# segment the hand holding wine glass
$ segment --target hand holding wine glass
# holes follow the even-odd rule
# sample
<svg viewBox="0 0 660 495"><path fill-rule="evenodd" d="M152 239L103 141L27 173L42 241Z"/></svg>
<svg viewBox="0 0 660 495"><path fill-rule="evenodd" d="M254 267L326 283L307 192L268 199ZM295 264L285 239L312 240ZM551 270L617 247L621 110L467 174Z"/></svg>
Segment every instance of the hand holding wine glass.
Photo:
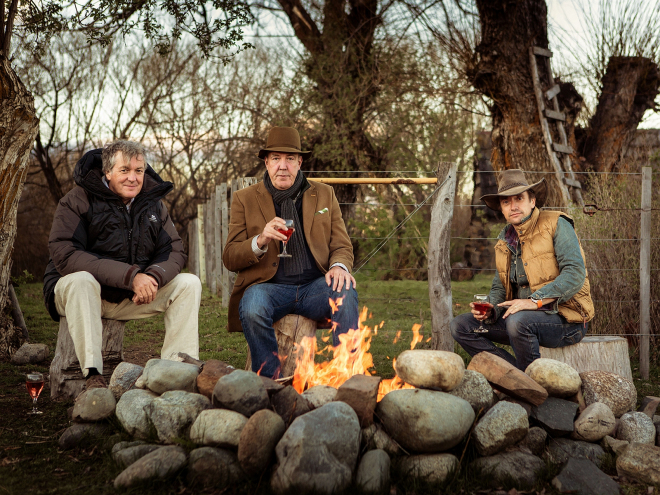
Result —
<svg viewBox="0 0 660 495"><path fill-rule="evenodd" d="M489 330L483 326L483 321L488 317L491 310L492 310L493 306L489 301L489 294L475 294L474 297L474 302L470 303L472 310L473 315L480 321L480 326L472 331L478 333L485 333Z"/></svg>
<svg viewBox="0 0 660 495"><path fill-rule="evenodd" d="M287 238L283 243L283 252L277 256L280 257L291 257L291 255L286 252L287 243L294 231L294 224L293 220L287 219L283 221L285 225L283 229L281 228L277 230Z"/></svg>
<svg viewBox="0 0 660 495"><path fill-rule="evenodd" d="M267 223L262 231L257 238L257 245L260 249L264 249L272 241L284 242L288 241L288 237L281 232L287 230L286 221L279 217L275 217ZM295 231L294 227L293 231Z"/></svg>
<svg viewBox="0 0 660 495"><path fill-rule="evenodd" d="M37 400L44 386L44 379L43 374L35 372L26 375L26 387L33 401L33 406L32 410L27 414L42 414L42 412L36 409Z"/></svg>

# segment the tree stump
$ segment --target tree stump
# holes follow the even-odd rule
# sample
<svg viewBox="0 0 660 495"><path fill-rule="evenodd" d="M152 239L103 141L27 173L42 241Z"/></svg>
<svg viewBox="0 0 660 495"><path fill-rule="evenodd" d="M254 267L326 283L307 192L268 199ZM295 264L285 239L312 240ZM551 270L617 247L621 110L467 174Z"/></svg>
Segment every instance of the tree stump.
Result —
<svg viewBox="0 0 660 495"><path fill-rule="evenodd" d="M76 398L82 390L86 380L82 372L69 331L68 325L65 317L61 317L55 355L50 367L50 377L51 399L60 398ZM125 322L115 320L103 319L102 344L103 375L108 383L116 366L123 361L123 341Z"/></svg>
<svg viewBox="0 0 660 495"><path fill-rule="evenodd" d="M316 337L317 322L299 315L290 314L279 320L273 324L278 345L278 351L281 361L281 368L280 377L289 377L293 375L295 371L297 354L294 350L294 346L302 341L304 337ZM246 370L252 370L252 362L250 352L248 348Z"/></svg>
<svg viewBox="0 0 660 495"><path fill-rule="evenodd" d="M580 373L586 371L598 370L610 372L624 377L632 381L632 375L628 350L628 344L626 338L604 335L585 336L580 343L560 348L550 348L540 347L541 357L557 360L570 365Z"/></svg>

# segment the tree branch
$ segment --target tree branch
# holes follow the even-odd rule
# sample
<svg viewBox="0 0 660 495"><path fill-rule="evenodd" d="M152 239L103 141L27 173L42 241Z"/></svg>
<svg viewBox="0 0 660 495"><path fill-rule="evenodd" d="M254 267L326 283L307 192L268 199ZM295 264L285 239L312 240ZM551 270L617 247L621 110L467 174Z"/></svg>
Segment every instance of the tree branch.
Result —
<svg viewBox="0 0 660 495"><path fill-rule="evenodd" d="M291 24L298 38L312 55L317 55L321 49L321 33L311 17L302 5L301 0L277 0L289 18Z"/></svg>

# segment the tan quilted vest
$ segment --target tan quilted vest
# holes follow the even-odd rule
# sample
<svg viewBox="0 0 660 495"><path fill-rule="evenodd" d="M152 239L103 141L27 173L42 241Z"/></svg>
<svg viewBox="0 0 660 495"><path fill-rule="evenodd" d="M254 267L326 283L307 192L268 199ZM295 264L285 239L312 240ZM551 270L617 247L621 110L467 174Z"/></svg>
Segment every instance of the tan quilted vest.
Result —
<svg viewBox="0 0 660 495"><path fill-rule="evenodd" d="M531 218L521 226L516 226L522 250L521 256L530 287L533 292L553 281L560 273L554 250L553 241L559 217L563 216L573 224L572 218L564 213L553 211L540 211L537 207L533 212ZM558 312L569 322L573 323L589 321L594 317L594 307L590 294L590 286L587 272L584 284L577 294L567 301L559 305ZM501 282L506 290L506 300L513 300L513 291L510 280L511 251L504 240L499 240L495 246L496 260L496 266ZM580 245L581 252L584 261L584 253Z"/></svg>

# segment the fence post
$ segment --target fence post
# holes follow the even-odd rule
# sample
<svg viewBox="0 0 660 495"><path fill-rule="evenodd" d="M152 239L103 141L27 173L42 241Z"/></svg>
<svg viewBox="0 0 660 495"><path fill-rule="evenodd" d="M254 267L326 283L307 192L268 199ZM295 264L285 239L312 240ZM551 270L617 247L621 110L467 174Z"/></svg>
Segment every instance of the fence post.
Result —
<svg viewBox="0 0 660 495"><path fill-rule="evenodd" d="M205 282L206 278L205 250L204 233L204 218L203 205L201 204L197 206L197 219L198 235L197 244L198 248L199 270L199 275L200 281Z"/></svg>
<svg viewBox="0 0 660 495"><path fill-rule="evenodd" d="M215 295L220 296L222 295L222 273L224 269L222 261L222 206L222 186L216 185L213 199L214 221L214 237L213 241L214 245L215 263L214 277L215 283ZM225 194L226 192L226 185L225 187Z"/></svg>
<svg viewBox="0 0 660 495"><path fill-rule="evenodd" d="M643 379L649 380L649 350L651 325L650 314L650 292L651 234L652 176L652 171L651 167L642 167L642 176L640 244L640 371Z"/></svg>
<svg viewBox="0 0 660 495"><path fill-rule="evenodd" d="M453 316L452 306L450 253L450 246L451 224L453 214L456 183L456 176L457 164L450 162L441 162L437 170L437 175L439 184L445 177L449 178L434 197L431 215L430 233L428 247L428 267L429 293L432 317L432 349L454 352L454 343L450 331L450 322Z"/></svg>
<svg viewBox="0 0 660 495"><path fill-rule="evenodd" d="M189 251L188 264L189 271L199 277L199 250L197 245L198 239L198 233L197 218L194 218L189 221L188 228L188 247Z"/></svg>
<svg viewBox="0 0 660 495"><path fill-rule="evenodd" d="M220 186L222 194L221 199L221 220L222 224L221 237L221 241L223 252L228 238L229 214L228 191L228 184L221 184ZM231 292L229 284L229 270L223 267L222 276L222 307L228 307Z"/></svg>

